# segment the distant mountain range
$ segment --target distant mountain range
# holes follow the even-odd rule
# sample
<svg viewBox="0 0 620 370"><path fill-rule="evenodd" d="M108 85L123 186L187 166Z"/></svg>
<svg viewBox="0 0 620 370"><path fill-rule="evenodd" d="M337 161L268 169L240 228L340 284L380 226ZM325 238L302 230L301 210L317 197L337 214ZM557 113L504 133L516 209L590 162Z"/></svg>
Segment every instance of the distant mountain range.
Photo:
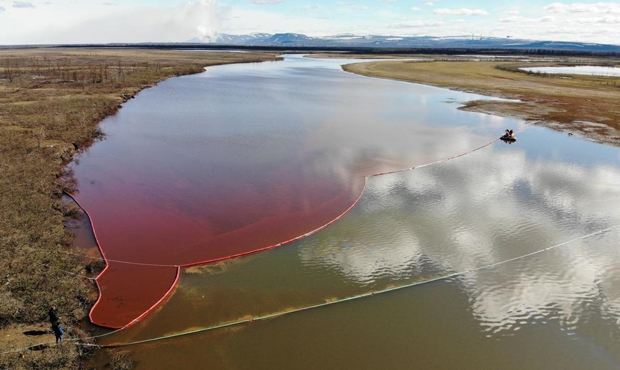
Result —
<svg viewBox="0 0 620 370"><path fill-rule="evenodd" d="M213 45L246 46L255 47L291 47L298 48L302 47L321 48L377 48L400 49L418 48L429 49L497 49L524 50L548 50L571 51L602 53L620 53L620 45L600 44L576 42L542 41L506 38L461 36L450 37L412 36L392 36L374 35L362 36L350 34L345 34L323 37L311 37L303 34L293 33L279 33L273 34L261 33L242 35L220 34L216 39L204 44ZM194 39L189 43L201 43L200 40Z"/></svg>

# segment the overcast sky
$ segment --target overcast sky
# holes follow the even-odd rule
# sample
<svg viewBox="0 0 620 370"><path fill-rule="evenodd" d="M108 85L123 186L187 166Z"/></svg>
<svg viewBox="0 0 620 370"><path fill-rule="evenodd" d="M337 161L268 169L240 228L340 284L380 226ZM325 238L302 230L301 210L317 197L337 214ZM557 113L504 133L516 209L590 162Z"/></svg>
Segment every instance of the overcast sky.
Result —
<svg viewBox="0 0 620 370"><path fill-rule="evenodd" d="M594 42L620 44L620 2L519 0L505 1L478 0L469 2L446 0L313 0L198 0L192 1L170 0L20 0L0 0L0 44L112 42L178 42L197 38L207 41L220 33L239 34L257 32L294 32L317 36L345 33L365 34L450 36L465 35L511 37L553 40Z"/></svg>

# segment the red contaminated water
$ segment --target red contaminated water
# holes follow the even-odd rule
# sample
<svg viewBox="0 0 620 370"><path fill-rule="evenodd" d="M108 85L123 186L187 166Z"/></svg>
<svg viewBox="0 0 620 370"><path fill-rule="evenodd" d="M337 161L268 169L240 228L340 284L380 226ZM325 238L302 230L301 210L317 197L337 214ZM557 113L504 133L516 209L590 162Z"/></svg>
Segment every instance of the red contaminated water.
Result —
<svg viewBox="0 0 620 370"><path fill-rule="evenodd" d="M98 279L100 298L91 312L91 320L98 325L114 328L124 327L151 309L173 289L179 272L174 265L187 266L211 262L276 246L318 228L335 219L353 205L363 188L363 181L353 181L353 188L349 189L334 183L309 182L301 185L289 177L272 178L273 188L260 191L247 184L227 184L225 194L202 193L205 197L192 200L201 206L190 213L177 209L173 202L166 205L164 199L160 202L150 202L143 192L132 192L127 189L126 197L109 203L109 198L83 191L75 198L87 209L97 209L96 215L91 215L95 233L109 265ZM123 215L118 214L119 201ZM160 264L170 266L150 266Z"/></svg>
<svg viewBox="0 0 620 370"><path fill-rule="evenodd" d="M456 131L448 125L430 129L424 125L423 109L405 100L420 87L345 74L332 62L333 68L307 68L302 74L299 69L316 61L298 61L272 64L215 67L204 74L173 79L145 91L102 125L107 137L81 156L73 167L80 188L75 198L90 215L99 246L109 266L97 278L101 296L91 311L92 323L111 328L122 328L145 316L171 293L179 276L179 267L206 263L266 249L304 235L333 221L353 206L363 190L366 175L401 168L458 153L474 145L466 140L472 135L461 135L448 147L440 145L442 138ZM412 116L423 122L412 125ZM456 117L445 117L446 122L453 122ZM435 123L442 121L442 117L433 117Z"/></svg>

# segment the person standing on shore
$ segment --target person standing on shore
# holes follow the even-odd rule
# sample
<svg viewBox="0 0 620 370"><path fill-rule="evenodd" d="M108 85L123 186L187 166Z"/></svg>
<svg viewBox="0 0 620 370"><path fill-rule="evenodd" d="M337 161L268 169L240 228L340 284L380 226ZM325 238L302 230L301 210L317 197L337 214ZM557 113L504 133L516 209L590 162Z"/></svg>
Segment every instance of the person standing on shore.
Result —
<svg viewBox="0 0 620 370"><path fill-rule="evenodd" d="M52 328L53 331L55 336L56 341L56 345L57 344L62 341L64 335L64 331L60 323L57 323L57 325L53 325Z"/></svg>
<svg viewBox="0 0 620 370"><path fill-rule="evenodd" d="M59 318L55 307L50 307L49 311L48 309L49 320L51 325L53 326L59 324Z"/></svg>
<svg viewBox="0 0 620 370"><path fill-rule="evenodd" d="M51 307L48 311L49 318L56 341L56 345L57 344L62 341L64 335L64 331L60 324L60 320L56 311L55 307Z"/></svg>

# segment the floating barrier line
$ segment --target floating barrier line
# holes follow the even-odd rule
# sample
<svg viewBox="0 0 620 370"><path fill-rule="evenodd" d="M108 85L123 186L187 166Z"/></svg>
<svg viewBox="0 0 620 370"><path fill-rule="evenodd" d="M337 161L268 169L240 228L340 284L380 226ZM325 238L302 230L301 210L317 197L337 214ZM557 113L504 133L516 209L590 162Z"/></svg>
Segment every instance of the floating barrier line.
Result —
<svg viewBox="0 0 620 370"><path fill-rule="evenodd" d="M371 297L396 291L436 282L457 277L484 270L495 268L495 267L543 253L572 243L576 241L585 239L605 233L619 227L620 225L615 225L610 227L581 236L532 252L476 268L469 269L461 272L456 272L443 275L430 279L376 291L373 291L340 299L289 310L264 315L251 318L218 324L204 328L146 339L123 343L115 343L95 346L106 348L113 348L130 346L155 342L165 340L201 333L247 324L258 321L263 321L288 315L316 309L338 304ZM84 344L90 346L94 344Z"/></svg>
<svg viewBox="0 0 620 370"><path fill-rule="evenodd" d="M130 323L123 327L104 334L83 338L75 338L62 341L65 342L74 342L78 345L83 346L89 346L107 348L116 348L143 344L170 339L232 327L259 321L263 321L302 312L325 307L341 303L348 302L405 289L449 279L492 268L543 253L572 243L576 241L585 239L608 232L619 227L620 225L616 225L603 229L578 237L532 252L476 268L469 269L461 272L456 272L442 275L434 278L394 287L384 289L347 297L340 299L290 310L282 311L251 318L218 324L204 328L135 341L122 343L116 343L100 345L96 344L80 342L86 340L95 340L115 334L124 330L134 322ZM54 345L56 342L45 342L17 349L1 352L0 355L21 352L40 347Z"/></svg>
<svg viewBox="0 0 620 370"><path fill-rule="evenodd" d="M290 314L363 298L447 279L496 266L544 252L570 243L577 240L586 238L603 233L619 226L617 225L534 252L474 269L458 273L452 273L427 280L405 285L367 293L292 310L270 314L254 318L225 323L201 329L133 342L105 345L99 345L81 342L79 340L99 339L122 331L134 324L153 310L166 299L173 292L180 277L180 268L194 265L220 261L273 248L310 235L336 221L343 216L356 205L361 198L365 190L368 178L408 171L417 168L421 168L440 163L464 156L494 144L500 139L496 139L488 143L461 154L428 163L399 170L386 172L365 176L365 182L360 194L354 203L338 217L321 227L292 239L275 245L241 254L188 265L153 264L111 259L107 259L99 243L91 216L79 203L73 195L65 192L83 211L89 220L97 246L102 257L93 257L71 252L59 251L73 255L90 259L145 266L162 267L177 267L177 275L173 284L165 295L149 309L126 325L110 332L95 336L65 340L64 342L72 342L84 346L111 347L129 346L215 330L278 317ZM0 354L15 353L43 346L52 345L56 342L50 342L32 345L28 347L2 352ZM97 278L107 270L108 264L96 278L84 277L96 282L99 291L101 291ZM102 297L99 296L89 315L91 317L92 311ZM72 274L76 273L65 271Z"/></svg>
<svg viewBox="0 0 620 370"><path fill-rule="evenodd" d="M180 278L180 266L177 266L176 276L174 282L171 287L164 296L150 308L127 324L122 327L103 334L82 338L72 338L61 341L63 343L74 343L81 346L95 346L99 347L98 345L82 342L86 340L94 340L109 336L123 331L147 315L160 304L167 299L174 290ZM50 342L34 344L29 346L2 352L0 352L0 355L22 352L24 351L42 347L46 347L56 345L56 342ZM80 276L94 281L98 284L95 278ZM65 270L60 270L69 273L76 274Z"/></svg>
<svg viewBox="0 0 620 370"><path fill-rule="evenodd" d="M376 177L386 175L399 173L408 171L433 165L449 161L463 156L468 155L477 151L485 148L491 145L500 140L501 139L497 139L478 147L466 152L446 158L420 165L414 166L408 168L391 171L388 171L376 174L370 175L367 177Z"/></svg>
<svg viewBox="0 0 620 370"><path fill-rule="evenodd" d="M180 267L177 266L176 277L171 287L164 296L150 308L134 319L122 327L103 334L82 338L72 338L61 341L63 344L67 342L82 346L94 346L99 347L98 345L82 342L86 340L94 340L109 336L123 331L143 318L147 315L170 296L174 290L180 278ZM42 347L48 347L56 344L56 341L52 342L50 341L29 346L2 352L0 352L0 355L22 352L24 351ZM88 277L88 279L96 281L96 279ZM90 320L90 313L89 318Z"/></svg>
<svg viewBox="0 0 620 370"><path fill-rule="evenodd" d="M119 328L113 328L115 329L122 330L136 323L154 310L168 298L169 298L174 291L180 278L181 265L173 265L155 264L108 259L104 252L96 232L95 225L92 217L86 209L82 207L75 197L67 192L64 193L71 198L82 210L89 220L95 241L103 260L106 264L100 273L93 279L97 287L99 294L95 302L89 312L89 320L96 325L96 321L93 319L92 315L95 309L100 303L102 296L102 290L98 279L108 270L110 265L109 262L112 262L128 264L140 266L157 267L172 267L176 268L174 281L164 295L152 305L135 318L125 325ZM75 253L67 252L73 254Z"/></svg>
<svg viewBox="0 0 620 370"><path fill-rule="evenodd" d="M98 335L87 337L81 338L77 337L75 338L63 339L62 343L74 343L81 346L99 346L94 344L81 342L87 340L93 340L98 339L115 334L121 331L127 329L124 327L109 332ZM0 352L0 355L23 352L29 350L57 345L55 341L51 341L30 345L30 346L13 349L6 351Z"/></svg>
<svg viewBox="0 0 620 370"><path fill-rule="evenodd" d="M358 196L351 205L335 218L324 224L306 233L284 241L249 251L212 259L184 264L157 264L110 259L106 256L98 238L93 218L86 209L82 207L74 195L65 192L83 211L89 220L95 241L102 257L101 260L105 261L106 265L94 280L97 286L99 292L99 296L89 312L89 319L95 324L102 326L107 326L93 320L92 315L94 311L100 302L102 297L101 293L102 289L99 283L99 279L109 268L109 262L140 266L161 267L173 267L177 269L175 280L163 297L133 320L129 324L122 326L125 328L134 324L151 312L168 298L174 290L179 279L180 271L180 267L188 267L208 264L261 252L288 244L313 234L323 229L344 217L349 211L355 207L362 197L365 191L369 178L374 177L412 170L416 168L420 168L444 162L464 156L492 145L501 139L497 138L483 145L457 155L428 163L399 170L386 172L365 176L363 185ZM88 259L93 257L84 256Z"/></svg>
<svg viewBox="0 0 620 370"><path fill-rule="evenodd" d="M189 267L217 262L265 250L284 245L313 234L336 221L350 211L357 203L363 194L366 184L364 184L360 195L352 205L348 207L345 211L333 220L326 224L320 227L293 238L259 249L251 251L223 257L185 264L162 264L138 262L101 257L89 256L81 253L77 253L66 251L59 251L59 252L84 258L94 260L149 267ZM483 145L463 153L446 158L423 164L401 169L373 174L365 176L366 179L385 175L400 173L441 163L461 157L490 146L500 139L496 139ZM86 215L89 220L94 235L94 226L91 215L82 207L73 194L64 191L65 195L71 198ZM103 255L100 248L98 239L95 234L95 240L101 254Z"/></svg>
<svg viewBox="0 0 620 370"><path fill-rule="evenodd" d="M149 263L137 262L122 260L107 258L101 249L100 246L99 240L96 234L92 217L89 213L77 200L73 194L66 192L62 192L67 196L82 210L88 219L90 224L93 231L94 238L98 248L103 257L88 256L84 254L70 252L68 251L60 251L64 253L81 257L88 259L119 263L150 267L178 267L181 265L175 264L161 264Z"/></svg>

